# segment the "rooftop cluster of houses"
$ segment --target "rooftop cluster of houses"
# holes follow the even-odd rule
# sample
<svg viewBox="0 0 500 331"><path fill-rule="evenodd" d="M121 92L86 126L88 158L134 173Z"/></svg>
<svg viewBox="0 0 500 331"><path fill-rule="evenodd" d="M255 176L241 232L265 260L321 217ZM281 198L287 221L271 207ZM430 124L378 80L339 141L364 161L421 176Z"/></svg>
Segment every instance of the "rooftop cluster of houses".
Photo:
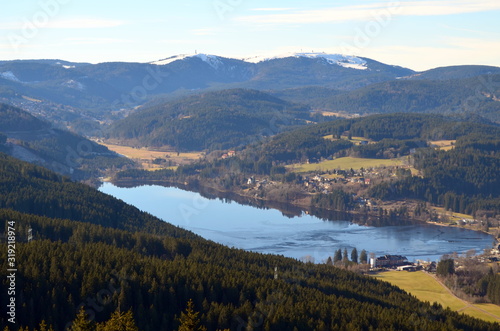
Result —
<svg viewBox="0 0 500 331"><path fill-rule="evenodd" d="M223 154L221 157L223 159L224 159L236 156L236 151L232 150L228 151L228 152Z"/></svg>
<svg viewBox="0 0 500 331"><path fill-rule="evenodd" d="M351 175L348 171L340 170L335 170L333 173L340 176L345 176L343 177L339 177L331 178L324 176L320 175L316 175L311 177L309 176L304 177L303 185L310 191L314 189L318 191L329 191L333 188L333 184L337 184L338 183L343 184L354 183L358 183L366 185L371 185L371 179L369 178L360 177L359 174L355 174Z"/></svg>
<svg viewBox="0 0 500 331"><path fill-rule="evenodd" d="M247 185L255 185L255 188L258 189L269 184L275 184L275 182L270 181L266 179L260 180L256 179L254 176L247 178Z"/></svg>
<svg viewBox="0 0 500 331"><path fill-rule="evenodd" d="M359 207L363 208L364 207L372 207L377 206L377 203L374 201L370 199L362 197L358 197L355 202L359 205ZM376 207L372 210L377 210Z"/></svg>

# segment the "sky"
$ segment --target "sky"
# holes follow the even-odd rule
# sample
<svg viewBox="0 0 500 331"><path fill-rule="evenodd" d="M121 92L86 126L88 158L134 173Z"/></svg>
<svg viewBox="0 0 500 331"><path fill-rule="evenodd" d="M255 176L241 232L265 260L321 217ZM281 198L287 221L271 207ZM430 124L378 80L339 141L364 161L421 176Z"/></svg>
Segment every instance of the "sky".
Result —
<svg viewBox="0 0 500 331"><path fill-rule="evenodd" d="M115 61L138 62L149 62L175 55L201 53L238 58L296 52L316 52L337 53L367 57L384 63L422 70L443 66L469 64L500 66L500 0L422 0L400 1L363 0L358 1L312 0L187 0L177 1L56 0L24 0L20 1L3 1L0 5L0 60L27 59L60 59L69 61L94 63Z"/></svg>

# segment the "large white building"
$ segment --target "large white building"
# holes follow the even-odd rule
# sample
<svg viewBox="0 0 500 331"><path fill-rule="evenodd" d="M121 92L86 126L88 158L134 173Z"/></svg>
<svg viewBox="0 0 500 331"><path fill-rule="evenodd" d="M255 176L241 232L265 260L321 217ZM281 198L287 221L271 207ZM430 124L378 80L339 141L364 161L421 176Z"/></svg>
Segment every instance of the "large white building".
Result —
<svg viewBox="0 0 500 331"><path fill-rule="evenodd" d="M374 258L370 258L370 264L371 268L382 267L393 267L408 264L408 260L405 256L397 255L385 255L380 257Z"/></svg>

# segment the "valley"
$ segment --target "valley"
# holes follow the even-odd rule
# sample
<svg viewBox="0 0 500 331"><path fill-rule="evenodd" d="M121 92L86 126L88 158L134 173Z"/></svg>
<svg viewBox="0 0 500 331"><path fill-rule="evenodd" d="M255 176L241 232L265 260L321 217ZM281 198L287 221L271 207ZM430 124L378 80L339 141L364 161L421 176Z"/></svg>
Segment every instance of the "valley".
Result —
<svg viewBox="0 0 500 331"><path fill-rule="evenodd" d="M500 240L500 111L498 83L500 68L488 66L452 66L419 72L366 58L333 54L301 52L246 60L197 53L141 63L114 62L93 64L52 60L0 61L0 226L14 220L19 224L19 258L25 263L18 275L20 302L17 315L30 330L41 326L42 320L60 331L77 318L79 306L94 314L94 327L113 320L115 314L130 310L140 330L168 330L180 327L180 316L190 301L200 313L200 322L209 330L234 329L256 324L255 330L332 329L368 329L375 325L380 329L439 329L452 324L458 329L493 330L499 299L495 293L499 282L494 250L488 256L478 254ZM456 291L482 301L480 311L469 305L456 306L454 299L428 300L443 292L436 286L417 288L423 281L420 273L383 273L377 276L416 294L417 298L394 286L365 275L370 268L366 260L358 262L356 247L375 256L406 255L410 258L446 262L450 256L458 263L455 271L438 277L449 286L456 279ZM84 303L110 284L118 289L101 300L103 310L98 311ZM478 252L477 265L461 259L472 251ZM473 277L459 267L471 265ZM27 298L39 297L42 305ZM337 253L345 250L340 263Z"/></svg>

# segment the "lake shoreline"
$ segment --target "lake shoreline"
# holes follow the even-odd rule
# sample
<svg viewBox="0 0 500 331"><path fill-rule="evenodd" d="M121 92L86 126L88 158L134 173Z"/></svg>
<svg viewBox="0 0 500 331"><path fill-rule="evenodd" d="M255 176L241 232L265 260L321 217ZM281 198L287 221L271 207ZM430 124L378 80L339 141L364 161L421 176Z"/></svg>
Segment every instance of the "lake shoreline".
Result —
<svg viewBox="0 0 500 331"><path fill-rule="evenodd" d="M256 202L260 207L264 207L276 209L280 211L284 214L299 216L301 212L323 218L333 215L337 220L339 215L345 216L348 220L360 225L373 226L400 226L414 224L424 224L465 229L486 234L492 236L492 239L499 241L494 234L480 229L475 229L467 227L462 227L457 224L449 224L415 218L399 219L397 221L381 220L377 211L368 211L364 212L351 210L347 211L341 211L325 208L316 208L311 206L311 196L307 199L300 199L288 201L278 201L263 197L247 194L242 190L227 190L211 185L197 181L196 185L176 180L110 180L107 181L115 185L135 186L148 185L172 186L213 198L226 199L230 199L240 203L255 206L252 202ZM397 201L385 201L386 206L393 206Z"/></svg>
<svg viewBox="0 0 500 331"><path fill-rule="evenodd" d="M107 183L103 185L101 191L115 196L176 226L180 226L205 238L229 246L257 252L282 255L298 259L308 256L314 257L317 262L324 261L337 249L364 249L379 256L390 254L403 255L414 261L420 259L437 261L443 254L464 253L472 248L478 251L490 246L492 238L488 235L454 229L439 228L424 222L389 224L370 224L354 221L355 216L337 213L330 217L320 217L314 214L307 213L297 206L279 204L273 205L261 200L241 198L237 199L232 195L205 188L196 190L192 187L157 181L126 181L118 183Z"/></svg>

